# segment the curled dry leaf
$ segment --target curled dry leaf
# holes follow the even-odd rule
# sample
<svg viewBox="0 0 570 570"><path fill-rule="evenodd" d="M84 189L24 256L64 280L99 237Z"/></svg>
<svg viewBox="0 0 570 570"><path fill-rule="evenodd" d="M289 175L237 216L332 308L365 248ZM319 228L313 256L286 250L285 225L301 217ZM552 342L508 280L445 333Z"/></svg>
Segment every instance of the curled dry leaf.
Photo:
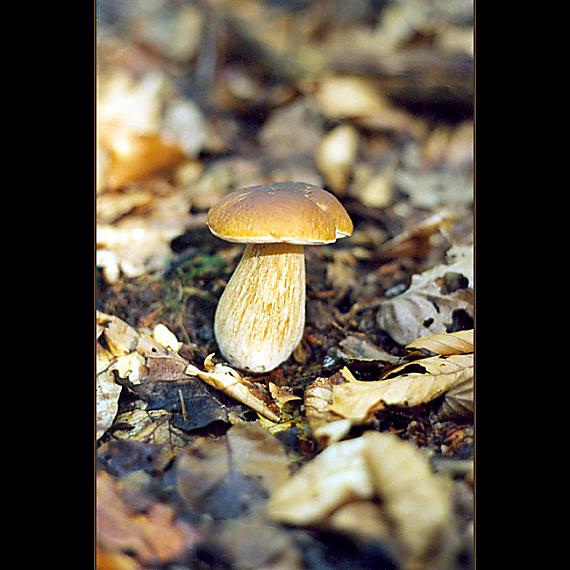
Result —
<svg viewBox="0 0 570 570"><path fill-rule="evenodd" d="M293 401L300 401L303 399L301 397L294 395L291 388L286 386L281 388L272 382L269 382L268 385L269 391L276 404L281 411L288 404Z"/></svg>
<svg viewBox="0 0 570 570"><path fill-rule="evenodd" d="M187 375L196 376L211 386L223 392L238 401L251 408L265 417L275 422L279 422L280 418L276 411L270 408L271 403L263 400L261 395L252 383L245 379L239 372L228 366L212 363L213 354L208 356L204 362L205 371L200 370L196 366L189 364L185 372Z"/></svg>
<svg viewBox="0 0 570 570"><path fill-rule="evenodd" d="M330 411L355 422L367 422L375 412L389 406L412 407L428 403L448 392L454 387L473 378L473 354L466 355L454 355L447 357L437 356L410 362L389 371L390 376L403 372L400 376L392 377L384 380L363 382L356 380L346 368L341 373L350 381L333 387L333 400ZM426 373L411 372L405 374L405 369L411 366L415 369L420 365Z"/></svg>
<svg viewBox="0 0 570 570"><path fill-rule="evenodd" d="M277 521L300 526L327 526L357 534L351 526L343 523L347 516L352 524L355 516L348 513L351 506L366 510L367 519L374 520L374 538L386 537L387 531L398 543L403 568L427 568L434 554L438 554L445 534L451 530L451 497L447 481L432 473L426 458L414 445L388 433L367 432L364 436L352 440L334 443L305 465L271 496L266 508L269 516ZM382 501L380 505L370 501L376 498ZM372 509L376 509L380 512L375 517Z"/></svg>
<svg viewBox="0 0 570 570"><path fill-rule="evenodd" d="M448 264L443 264L420 274L413 275L410 287L402 294L381 301L377 319L379 327L388 332L393 339L400 344L406 345L418 338L446 332L447 328L452 325L454 311L462 310L473 316L473 246L453 246L447 254ZM462 278L452 291L446 284L449 276Z"/></svg>
<svg viewBox="0 0 570 570"><path fill-rule="evenodd" d="M154 328L152 333L155 340L163 346L171 351L178 352L181 348L183 344L182 342L178 341L177 337L163 324L157 324Z"/></svg>
<svg viewBox="0 0 570 570"><path fill-rule="evenodd" d="M333 388L333 384L337 382L345 382L335 374L329 378L319 377L306 388L304 396L305 410L305 416L313 437L320 447L324 447L342 439L348 434L353 424L351 420L342 417L330 410L332 402Z"/></svg>
<svg viewBox="0 0 570 570"><path fill-rule="evenodd" d="M308 525L317 525L323 521L341 506L356 499L371 499L374 495L374 488L364 460L363 450L366 444L362 437L352 440L334 443L315 458L307 463L286 483L274 493L267 505L267 511L270 517L281 522L303 526Z"/></svg>
<svg viewBox="0 0 570 570"><path fill-rule="evenodd" d="M393 434L369 432L363 436L367 443L364 449L364 457L378 496L382 499L384 511L393 525L400 542L405 550L404 556L406 568L425 568L442 543L445 534L450 530L452 506L450 488L447 481L432 473L428 461L413 444L401 440Z"/></svg>

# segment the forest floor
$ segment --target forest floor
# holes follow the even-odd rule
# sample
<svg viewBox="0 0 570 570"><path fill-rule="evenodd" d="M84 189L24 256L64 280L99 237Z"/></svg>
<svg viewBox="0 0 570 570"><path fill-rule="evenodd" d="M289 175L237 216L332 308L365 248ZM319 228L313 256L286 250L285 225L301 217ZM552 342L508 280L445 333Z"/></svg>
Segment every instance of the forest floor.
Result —
<svg viewBox="0 0 570 570"><path fill-rule="evenodd" d="M137 2L98 3L97 217L97 567L101 569L182 568L275 569L285 570L397 568L469 569L473 567L474 419L473 389L473 163L472 4L468 2L354 2L350 12L341 3L256 1ZM353 235L323 246L306 246L306 321L303 339L287 361L264 375L228 368L218 348L213 327L216 306L243 253L243 245L215 238L206 224L207 211L232 189L286 180L317 184L338 197L354 223Z"/></svg>

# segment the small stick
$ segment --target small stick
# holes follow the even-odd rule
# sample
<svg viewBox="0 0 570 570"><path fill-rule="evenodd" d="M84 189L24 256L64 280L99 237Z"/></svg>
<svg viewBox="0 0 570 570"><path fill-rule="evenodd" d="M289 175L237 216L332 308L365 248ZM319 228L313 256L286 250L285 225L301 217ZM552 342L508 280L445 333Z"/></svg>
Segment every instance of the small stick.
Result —
<svg viewBox="0 0 570 570"><path fill-rule="evenodd" d="M186 423L188 422L188 418L185 404L184 399L180 388L178 391L180 399L182 412L184 420Z"/></svg>

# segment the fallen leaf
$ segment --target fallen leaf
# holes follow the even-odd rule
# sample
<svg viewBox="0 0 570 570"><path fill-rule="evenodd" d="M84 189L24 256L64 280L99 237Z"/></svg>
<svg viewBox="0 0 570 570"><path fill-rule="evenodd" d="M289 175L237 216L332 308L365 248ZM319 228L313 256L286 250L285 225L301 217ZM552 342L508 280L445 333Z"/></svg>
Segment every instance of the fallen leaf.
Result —
<svg viewBox="0 0 570 570"><path fill-rule="evenodd" d="M124 356L134 351L137 345L139 336L138 332L132 327L122 320L115 316L105 314L98 312L97 317L99 323L104 327L103 336L111 353L115 356Z"/></svg>
<svg viewBox="0 0 570 570"><path fill-rule="evenodd" d="M160 323L155 326L152 333L154 339L166 348L177 353L183 345L176 337L164 324Z"/></svg>
<svg viewBox="0 0 570 570"><path fill-rule="evenodd" d="M263 400L254 385L248 381L237 371L228 366L220 364L213 365L210 358L214 355L209 355L204 363L206 371L202 371L190 363L187 367L185 373L191 376L196 376L213 387L224 392L231 397L251 408L274 422L279 422L280 416L268 406L272 403Z"/></svg>
<svg viewBox="0 0 570 570"><path fill-rule="evenodd" d="M447 333L424 337L417 339L406 346L406 350L411 353L418 352L425 356L439 355L443 356L447 356L455 354L466 354L474 352L474 329L460 331L453 333Z"/></svg>
<svg viewBox="0 0 570 570"><path fill-rule="evenodd" d="M452 532L451 522L452 510L450 488L446 480L432 473L427 459L412 443L401 440L393 434L368 432L357 439L334 443L296 472L268 501L266 511L271 518L277 521L298 526L327 527L362 536L362 531L353 529L354 513L350 513L351 508L365 513L375 524L369 529L373 537L397 540L396 551L401 560L403 568L427 568L434 559L445 555L445 547L450 545L441 539ZM373 508L379 511L376 517ZM380 503L371 502L378 498Z"/></svg>
<svg viewBox="0 0 570 570"><path fill-rule="evenodd" d="M413 444L406 442L391 434L385 433L367 432L363 437L367 443L363 451L367 467L374 483L377 495L381 498L383 510L391 521L404 550L405 568L426 568L439 552L444 534L450 531L452 513L451 490L448 481L432 473L428 460Z"/></svg>
<svg viewBox="0 0 570 570"><path fill-rule="evenodd" d="M119 484L105 472L97 471L97 543L105 550L122 553L134 553L135 558L145 567L164 564L174 560L192 546L195 534L186 523L176 520L174 511L166 504L152 503L146 514L139 514L124 501L121 495Z"/></svg>
<svg viewBox="0 0 570 570"><path fill-rule="evenodd" d="M330 410L333 399L333 385L338 382L345 382L339 375L334 375L328 378L318 377L306 388L304 396L305 412L305 416L308 424L311 431L311 435L320 447L325 447L344 438L349 432L353 424L351 420L342 417Z"/></svg>
<svg viewBox="0 0 570 570"><path fill-rule="evenodd" d="M473 316L473 246L454 246L447 254L448 264L439 265L430 270L412 276L410 287L400 295L381 300L377 318L378 326L387 332L399 344L406 345L418 338L444 332L452 324L454 312L460 310L466 311L468 315ZM446 275L463 275L466 281L461 287L450 292L445 287Z"/></svg>
<svg viewBox="0 0 570 570"><path fill-rule="evenodd" d="M357 422L365 422L370 420L375 412L383 409L387 406L412 407L425 404L441 396L473 375L473 354L453 355L448 357L436 356L406 363L389 371L389 378L382 380L365 382L354 379L348 370L344 368L343 375L351 381L333 386L333 402L329 410L342 417ZM425 373L414 372L404 373L408 366L414 370L421 366ZM393 376L403 372L400 376Z"/></svg>
<svg viewBox="0 0 570 570"><path fill-rule="evenodd" d="M339 347L338 354L349 363L355 362L362 363L389 364L393 364L399 361L399 358L374 345L370 340L363 336L349 335L339 343Z"/></svg>
<svg viewBox="0 0 570 570"><path fill-rule="evenodd" d="M253 509L288 479L287 457L281 443L259 425L254 423L242 423L232 426L225 436L214 439L199 439L185 448L178 456L176 463L177 490L188 506L201 513L207 513L217 519L229 519L238 517Z"/></svg>
<svg viewBox="0 0 570 570"><path fill-rule="evenodd" d="M155 446L161 446L167 449L170 457L174 457L179 449L187 445L188 441L179 431L173 428L172 423L172 414L166 410L151 410L138 408L117 414L116 424L120 429L113 429L113 438L148 444Z"/></svg>
<svg viewBox="0 0 570 570"><path fill-rule="evenodd" d="M352 440L337 442L328 447L313 459L301 467L299 471L292 476L290 480L274 493L267 505L267 511L270 517L281 522L303 526L319 524L341 506L356 499L371 499L374 495L374 487L363 456L365 440L358 438Z"/></svg>
<svg viewBox="0 0 570 570"><path fill-rule="evenodd" d="M97 375L96 380L96 440L100 439L106 431L112 424L118 411L118 400L123 388L115 383L113 373L108 370L106 370Z"/></svg>
<svg viewBox="0 0 570 570"><path fill-rule="evenodd" d="M292 393L292 389L287 386L280 387L272 382L268 382L268 387L271 395L277 405L281 410L289 403L293 401L301 401L302 398Z"/></svg>
<svg viewBox="0 0 570 570"><path fill-rule="evenodd" d="M453 224L458 218L456 214L448 210L442 210L430 216L425 220L411 228L384 243L380 248L378 254L380 258L409 257L417 257L421 258L426 257L431 246L432 236L438 231L443 228L451 228Z"/></svg>

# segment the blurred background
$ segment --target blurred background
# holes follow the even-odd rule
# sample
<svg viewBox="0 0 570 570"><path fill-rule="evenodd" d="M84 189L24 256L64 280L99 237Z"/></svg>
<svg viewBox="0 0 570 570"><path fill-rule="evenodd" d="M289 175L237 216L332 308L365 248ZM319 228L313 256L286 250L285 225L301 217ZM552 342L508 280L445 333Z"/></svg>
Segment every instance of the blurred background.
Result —
<svg viewBox="0 0 570 570"><path fill-rule="evenodd" d="M467 244L472 238L471 224L473 195L473 4L471 0L150 0L98 0L97 9L97 264L101 283L116 283L121 276L131 278L165 269L189 240L176 239L205 224L205 211L231 189L272 181L293 180L321 185L341 199L357 224L355 241L376 246L435 213L455 217L456 240Z"/></svg>

